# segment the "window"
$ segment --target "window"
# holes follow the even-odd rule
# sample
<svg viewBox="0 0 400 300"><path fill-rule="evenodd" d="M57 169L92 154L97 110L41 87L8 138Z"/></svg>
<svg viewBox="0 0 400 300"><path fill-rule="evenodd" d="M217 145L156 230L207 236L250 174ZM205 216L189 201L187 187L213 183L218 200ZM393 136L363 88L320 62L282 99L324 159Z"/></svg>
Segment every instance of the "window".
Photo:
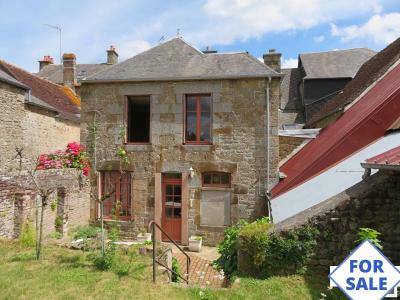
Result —
<svg viewBox="0 0 400 300"><path fill-rule="evenodd" d="M127 143L150 143L150 96L129 96L127 102Z"/></svg>
<svg viewBox="0 0 400 300"><path fill-rule="evenodd" d="M211 95L187 95L185 103L185 142L189 144L211 144Z"/></svg>
<svg viewBox="0 0 400 300"><path fill-rule="evenodd" d="M203 182L203 186L206 187L230 187L230 175L229 173L217 172L210 172L208 173L203 173L203 178L202 176Z"/></svg>
<svg viewBox="0 0 400 300"><path fill-rule="evenodd" d="M103 213L105 218L112 218L116 215L119 219L126 220L130 219L131 215L131 173L129 172L120 173L119 171L106 171L101 173L101 195L103 196L109 193L110 197L104 200L104 211Z"/></svg>

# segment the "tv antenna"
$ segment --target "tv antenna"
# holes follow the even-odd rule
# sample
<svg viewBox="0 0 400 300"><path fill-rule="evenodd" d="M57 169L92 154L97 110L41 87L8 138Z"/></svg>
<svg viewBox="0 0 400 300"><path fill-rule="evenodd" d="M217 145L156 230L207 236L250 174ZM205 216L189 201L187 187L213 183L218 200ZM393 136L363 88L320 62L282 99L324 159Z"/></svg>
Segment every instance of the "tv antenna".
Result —
<svg viewBox="0 0 400 300"><path fill-rule="evenodd" d="M43 24L48 27L49 27L58 31L59 35L59 52L60 64L62 64L62 28L60 26L48 24Z"/></svg>

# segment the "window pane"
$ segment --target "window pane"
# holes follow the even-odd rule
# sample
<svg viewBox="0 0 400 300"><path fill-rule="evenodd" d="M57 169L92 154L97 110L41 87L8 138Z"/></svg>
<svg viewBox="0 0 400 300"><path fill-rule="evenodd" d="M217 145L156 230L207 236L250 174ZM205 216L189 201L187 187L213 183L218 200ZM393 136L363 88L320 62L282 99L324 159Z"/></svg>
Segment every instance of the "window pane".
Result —
<svg viewBox="0 0 400 300"><path fill-rule="evenodd" d="M173 196L166 196L166 200L165 205L168 206L172 206L173 204Z"/></svg>
<svg viewBox="0 0 400 300"><path fill-rule="evenodd" d="M174 208L174 218L181 218L181 208Z"/></svg>
<svg viewBox="0 0 400 300"><path fill-rule="evenodd" d="M175 196L174 199L174 206L180 207L181 205L181 196Z"/></svg>
<svg viewBox="0 0 400 300"><path fill-rule="evenodd" d="M201 127L200 140L203 141L210 141L210 125L211 121L210 117L210 113L206 112L201 114Z"/></svg>
<svg viewBox="0 0 400 300"><path fill-rule="evenodd" d="M166 184L166 195L172 195L173 193L173 186L168 184L167 186Z"/></svg>
<svg viewBox="0 0 400 300"><path fill-rule="evenodd" d="M166 213L166 217L172 218L173 208L171 207L167 207L165 213Z"/></svg>
<svg viewBox="0 0 400 300"><path fill-rule="evenodd" d="M179 195L180 197L181 193L181 186L179 185L175 185L174 188L174 194L175 196Z"/></svg>
<svg viewBox="0 0 400 300"><path fill-rule="evenodd" d="M221 175L221 184L229 185L230 183L230 175L226 173L225 173Z"/></svg>
<svg viewBox="0 0 400 300"><path fill-rule="evenodd" d="M186 120L186 139L190 141L195 141L196 139L196 130L197 126L196 122L197 118L196 117L196 113L187 113Z"/></svg>
<svg viewBox="0 0 400 300"><path fill-rule="evenodd" d="M186 111L196 111L196 97L194 96L187 96L186 105Z"/></svg>
<svg viewBox="0 0 400 300"><path fill-rule="evenodd" d="M211 97L209 96L202 96L201 99L201 111L204 112L210 112L211 110Z"/></svg>
<svg viewBox="0 0 400 300"><path fill-rule="evenodd" d="M203 180L203 184L211 184L211 175L209 174L204 174Z"/></svg>
<svg viewBox="0 0 400 300"><path fill-rule="evenodd" d="M221 182L220 183L220 178L219 174L213 174L212 179L212 184L220 184Z"/></svg>

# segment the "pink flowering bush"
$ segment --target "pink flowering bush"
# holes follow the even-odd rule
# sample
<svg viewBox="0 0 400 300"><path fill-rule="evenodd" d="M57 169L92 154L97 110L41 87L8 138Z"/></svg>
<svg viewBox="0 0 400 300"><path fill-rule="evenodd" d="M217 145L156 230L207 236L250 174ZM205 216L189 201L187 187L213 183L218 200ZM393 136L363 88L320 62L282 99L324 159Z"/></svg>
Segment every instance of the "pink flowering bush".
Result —
<svg viewBox="0 0 400 300"><path fill-rule="evenodd" d="M85 152L83 148L80 144L75 142L72 142L67 145L66 151L58 150L54 152L47 154L41 154L38 159L37 170L54 169L70 168L74 168L82 170L82 174L85 176L89 175L90 166L87 153Z"/></svg>

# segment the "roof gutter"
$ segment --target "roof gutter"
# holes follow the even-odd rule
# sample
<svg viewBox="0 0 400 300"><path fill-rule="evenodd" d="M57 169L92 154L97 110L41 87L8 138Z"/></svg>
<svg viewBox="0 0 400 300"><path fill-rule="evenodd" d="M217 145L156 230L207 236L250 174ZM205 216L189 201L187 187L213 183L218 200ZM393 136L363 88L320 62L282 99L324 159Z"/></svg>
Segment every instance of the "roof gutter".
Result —
<svg viewBox="0 0 400 300"><path fill-rule="evenodd" d="M135 78L129 79L117 79L113 80L107 79L92 79L82 80L80 84L93 83L115 83L140 82L169 81L179 81L202 80L222 80L227 79L225 80L234 79L263 79L267 77L271 79L273 77L277 77L279 78L285 75L278 73L277 74L265 75L267 74L257 75L243 75L221 76L195 77L182 77L160 78L147 78L139 79Z"/></svg>

